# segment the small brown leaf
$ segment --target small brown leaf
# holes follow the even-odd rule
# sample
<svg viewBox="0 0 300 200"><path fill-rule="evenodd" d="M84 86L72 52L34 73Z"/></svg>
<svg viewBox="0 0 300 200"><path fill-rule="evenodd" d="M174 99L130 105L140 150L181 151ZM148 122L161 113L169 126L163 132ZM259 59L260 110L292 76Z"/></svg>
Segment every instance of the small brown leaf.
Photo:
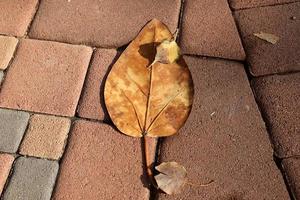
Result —
<svg viewBox="0 0 300 200"><path fill-rule="evenodd" d="M187 174L186 169L182 166L175 162L165 162L154 168L160 172L160 174L156 175L155 178L157 184L159 188L160 189L166 193L170 195L176 193L178 193L183 186L187 183Z"/></svg>
<svg viewBox="0 0 300 200"><path fill-rule="evenodd" d="M254 33L254 37L255 36L270 43L275 44L279 41L280 38L277 36L273 34L261 32L259 33Z"/></svg>

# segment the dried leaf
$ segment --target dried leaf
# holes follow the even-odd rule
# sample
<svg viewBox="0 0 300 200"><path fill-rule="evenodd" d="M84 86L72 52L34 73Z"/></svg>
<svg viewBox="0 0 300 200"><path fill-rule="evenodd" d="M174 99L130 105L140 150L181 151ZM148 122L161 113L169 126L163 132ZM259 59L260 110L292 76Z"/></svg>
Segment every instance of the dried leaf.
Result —
<svg viewBox="0 0 300 200"><path fill-rule="evenodd" d="M279 37L273 34L261 32L259 33L254 33L254 37L255 36L270 43L275 44L279 41Z"/></svg>
<svg viewBox="0 0 300 200"><path fill-rule="evenodd" d="M175 41L172 41L172 35L168 28L158 20L154 19L146 25L138 35L129 45L116 62L112 68L106 80L104 94L106 107L113 122L120 131L125 134L136 137L148 136L155 137L168 136L176 133L185 122L190 112L193 98L193 85L190 72L182 56L179 56L179 49Z"/></svg>
<svg viewBox="0 0 300 200"><path fill-rule="evenodd" d="M160 174L156 175L155 178L157 184L160 189L166 193L170 195L179 192L182 187L187 183L187 174L186 169L182 166L175 162L165 162L154 168L160 172Z"/></svg>
<svg viewBox="0 0 300 200"><path fill-rule="evenodd" d="M157 50L155 59L154 63L155 61L163 63L168 64L175 62L179 57L180 55L180 51L178 46L176 42L174 41L170 41L166 40L161 43L161 44L157 46L156 50Z"/></svg>

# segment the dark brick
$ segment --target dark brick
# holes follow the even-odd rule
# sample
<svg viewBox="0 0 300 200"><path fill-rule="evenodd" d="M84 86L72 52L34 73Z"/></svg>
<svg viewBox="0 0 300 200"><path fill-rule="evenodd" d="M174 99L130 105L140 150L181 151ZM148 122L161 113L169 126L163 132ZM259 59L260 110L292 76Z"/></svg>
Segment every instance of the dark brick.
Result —
<svg viewBox="0 0 300 200"><path fill-rule="evenodd" d="M256 8L247 10L242 10L234 13L236 17L240 30L247 56L247 58L250 68L251 73L255 76L294 71L300 71L300 19L300 2L296 3L281 5L277 6ZM276 44L272 44L265 41L254 36L254 33L259 33L262 32L273 34L280 38ZM297 19L293 19L294 16Z"/></svg>
<svg viewBox="0 0 300 200"><path fill-rule="evenodd" d="M245 55L237 29L233 18L227 2L226 0L203 0L199 1L189 0L185 0L185 7L183 16L182 33L180 42L183 52L189 54L193 54L225 58L240 60L245 60Z"/></svg>
<svg viewBox="0 0 300 200"><path fill-rule="evenodd" d="M254 79L252 83L255 91L257 101L260 105L262 111L268 123L267 123L275 149L277 156L282 157L297 155L300 155L300 133L299 135L300 127L300 101L299 103L300 96L300 73L294 73L296 74L282 75L276 75L258 78Z"/></svg>

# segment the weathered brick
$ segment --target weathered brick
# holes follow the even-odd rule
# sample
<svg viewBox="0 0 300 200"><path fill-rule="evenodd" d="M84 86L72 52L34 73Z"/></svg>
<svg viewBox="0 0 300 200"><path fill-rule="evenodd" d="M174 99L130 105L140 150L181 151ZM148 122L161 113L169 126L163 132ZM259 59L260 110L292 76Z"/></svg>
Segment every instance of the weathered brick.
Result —
<svg viewBox="0 0 300 200"><path fill-rule="evenodd" d="M18 36L22 36L26 33L27 27L28 27L35 12L38 2L38 0L1 0L0 3L0 33L3 34Z"/></svg>
<svg viewBox="0 0 300 200"><path fill-rule="evenodd" d="M182 193L172 196L164 195L160 195L160 199L187 199L191 200L210 199L290 199L281 174L272 158L273 153L266 129L254 99L243 65L236 62L212 59L204 59L189 57L185 57L193 76L195 91L194 101L190 117L189 117L185 126L181 129L179 134L165 139L162 144L161 151L161 161L175 161L185 166L187 170L190 185L183 188ZM209 182L211 179L215 181L206 187L200 187L196 185Z"/></svg>
<svg viewBox="0 0 300 200"><path fill-rule="evenodd" d="M19 40L13 37L0 36L0 70L2 70L6 69L9 63L13 56L13 54L17 45L18 41Z"/></svg>
<svg viewBox="0 0 300 200"><path fill-rule="evenodd" d="M52 159L59 159L62 155L64 148L66 138L69 131L71 122L70 119L52 116L40 115L33 115L30 120L28 129L26 133L23 141L20 148L20 154L38 157Z"/></svg>
<svg viewBox="0 0 300 200"><path fill-rule="evenodd" d="M81 99L78 108L78 115L81 117L99 120L105 120L108 118L105 109L104 96L103 98L104 88L104 83L106 75L109 71L109 68L112 63L114 58L116 55L116 50L102 49L98 49L95 53L91 66L88 72L83 91L82 92Z"/></svg>
<svg viewBox="0 0 300 200"><path fill-rule="evenodd" d="M267 6L279 4L282 4L289 3L297 1L298 0L229 0L230 6L234 9L241 9L254 7Z"/></svg>
<svg viewBox="0 0 300 200"><path fill-rule="evenodd" d="M287 179L287 181L291 189L292 193L293 196L295 200L300 198L300 159L295 157L296 158L292 158L284 159L282 162L283 169Z"/></svg>
<svg viewBox="0 0 300 200"><path fill-rule="evenodd" d="M31 28L30 37L74 43L87 44L95 46L108 47L118 47L126 44L133 39L144 25L153 18L157 18L168 25L173 32L177 29L178 18L180 7L180 0L166 0L162 1L152 0L139 0L138 2L134 0L113 0L99 1L89 0L83 1L79 0L63 1L56 1L46 0L41 2L36 16Z"/></svg>
<svg viewBox="0 0 300 200"><path fill-rule="evenodd" d="M84 46L71 45L54 42L23 39L20 42L18 50L14 59L6 75L5 83L3 83L0 95L0 106L10 108L26 110L37 112L60 115L67 116L74 116L77 104L79 99L89 62L92 52L91 48Z"/></svg>
<svg viewBox="0 0 300 200"><path fill-rule="evenodd" d="M255 76L270 74L287 72L300 70L300 19L300 2L288 4L268 7L255 8L246 10L237 11L235 14L239 27L246 52L251 74ZM273 34L279 37L279 41L275 44L272 44L256 37L253 33L259 33L262 32Z"/></svg>
<svg viewBox="0 0 300 200"><path fill-rule="evenodd" d="M54 161L43 160L41 159L20 157L16 161L13 170L13 174L5 191L3 196L3 200L22 200L26 199L35 200L50 200L54 184L58 170L58 163Z"/></svg>
<svg viewBox="0 0 300 200"><path fill-rule="evenodd" d="M3 152L15 153L18 149L20 143L22 139L24 133L27 126L28 120L30 116L28 113L24 112L9 110L4 109L0 109L0 151Z"/></svg>
<svg viewBox="0 0 300 200"><path fill-rule="evenodd" d="M96 200L101 199L137 199L139 200L148 199L148 190L144 188L140 178L143 174L141 146L140 139L129 137L118 132L108 125L93 122L83 121L76 121L70 135L69 143L62 161L60 173L53 198L55 200L67 200L71 199L75 200L84 199Z"/></svg>
<svg viewBox="0 0 300 200"><path fill-rule="evenodd" d="M240 60L245 60L245 55L237 29L228 4L226 0L201 0L203 1L185 0L185 7L183 16L182 33L180 42L183 52L189 54L203 55L208 56L226 58Z"/></svg>
<svg viewBox="0 0 300 200"><path fill-rule="evenodd" d="M296 74L282 75L276 75L263 77L254 79L252 83L256 96L256 98L266 119L269 130L277 156L280 157L284 157L296 155L300 155L300 133L299 135L300 127L300 101L299 103L300 95L300 73L294 73Z"/></svg>
<svg viewBox="0 0 300 200"><path fill-rule="evenodd" d="M6 182L9 175L12 164L13 164L14 158L12 155L8 154L0 154L0 197Z"/></svg>

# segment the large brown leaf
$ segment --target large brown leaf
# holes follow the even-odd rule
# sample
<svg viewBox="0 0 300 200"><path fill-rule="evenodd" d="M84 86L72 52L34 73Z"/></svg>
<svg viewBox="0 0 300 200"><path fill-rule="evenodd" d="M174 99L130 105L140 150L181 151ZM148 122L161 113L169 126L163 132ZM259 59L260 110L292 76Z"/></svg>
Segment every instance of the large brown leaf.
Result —
<svg viewBox="0 0 300 200"><path fill-rule="evenodd" d="M191 108L193 96L193 84L189 69L181 56L175 61L174 55L177 51L176 46L172 40L172 35L166 26L159 21L155 19L146 25L138 35L129 45L119 58L112 68L106 80L104 94L106 107L113 122L119 130L125 134L136 137L148 136L153 137L169 136L176 133L185 122L189 114ZM173 53L168 59L154 61L155 58L164 58L164 51ZM156 48L163 53L156 55ZM172 60L172 63L167 62ZM163 44L158 47L162 42Z"/></svg>

